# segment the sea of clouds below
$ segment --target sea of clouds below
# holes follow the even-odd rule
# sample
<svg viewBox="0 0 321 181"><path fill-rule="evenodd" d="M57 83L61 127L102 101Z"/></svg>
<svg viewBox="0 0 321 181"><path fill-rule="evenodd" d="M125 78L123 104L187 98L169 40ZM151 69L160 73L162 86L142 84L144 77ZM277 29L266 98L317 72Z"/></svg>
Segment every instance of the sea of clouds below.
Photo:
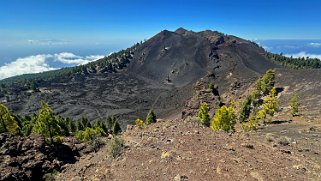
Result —
<svg viewBox="0 0 321 181"><path fill-rule="evenodd" d="M41 54L35 55L19 58L15 60L0 67L0 79L3 79L14 76L19 75L31 73L36 73L53 70L63 67L67 67L86 64L90 62L104 57L104 55L98 55L82 56L76 55L72 53L66 52L54 54ZM60 67L53 66L51 65L56 63Z"/></svg>

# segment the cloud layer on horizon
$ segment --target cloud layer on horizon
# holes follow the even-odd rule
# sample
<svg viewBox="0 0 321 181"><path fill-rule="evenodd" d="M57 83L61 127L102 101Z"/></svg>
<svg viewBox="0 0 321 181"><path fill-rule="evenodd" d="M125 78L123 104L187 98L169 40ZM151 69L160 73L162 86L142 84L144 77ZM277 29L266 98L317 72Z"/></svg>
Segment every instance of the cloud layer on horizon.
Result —
<svg viewBox="0 0 321 181"><path fill-rule="evenodd" d="M42 54L25 57L16 59L15 61L11 62L0 67L0 80L3 79L14 76L19 75L31 73L36 73L53 70L58 69L55 67L50 66L50 64L56 62L62 64L62 66L58 68L79 65L85 64L90 62L101 58L105 56L101 55L79 56L72 53L66 52L61 52L63 53L51 54Z"/></svg>
<svg viewBox="0 0 321 181"><path fill-rule="evenodd" d="M321 47L321 43L312 42L308 44L308 46L315 47L316 48Z"/></svg>
<svg viewBox="0 0 321 181"><path fill-rule="evenodd" d="M304 51L301 52L293 54L285 54L285 56L289 57L293 56L291 57L297 58L306 57L313 58L317 58L321 60L321 54L314 54L308 53Z"/></svg>

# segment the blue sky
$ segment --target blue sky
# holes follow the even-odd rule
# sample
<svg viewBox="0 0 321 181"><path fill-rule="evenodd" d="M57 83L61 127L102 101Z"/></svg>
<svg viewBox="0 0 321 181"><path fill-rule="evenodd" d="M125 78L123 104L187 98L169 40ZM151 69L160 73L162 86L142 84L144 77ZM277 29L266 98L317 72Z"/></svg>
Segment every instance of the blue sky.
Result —
<svg viewBox="0 0 321 181"><path fill-rule="evenodd" d="M316 39L321 38L321 2L317 0L285 0L244 0L240 1L232 0L228 1L224 0L163 0L159 1L147 0L30 0L1 0L0 5L0 37L2 41L20 41L23 39L37 39L63 41L71 41L75 43L91 42L95 43L99 42L122 43L126 44L129 41L137 41L149 37L163 29L168 29L173 30L180 26L195 30L212 29L221 31L225 33L237 35L249 39Z"/></svg>
<svg viewBox="0 0 321 181"><path fill-rule="evenodd" d="M195 31L210 29L252 40L281 39L291 39L312 40L306 43L316 43L313 49L318 50L321 38L321 1L317 0L244 0L240 1L232 0L155 0L0 0L0 66L6 65L20 58L30 59L30 56L39 55L50 57L50 61L45 60L49 68L58 68L62 66L72 66L78 63L64 64L69 61L54 61L56 55L76 55L62 58L75 59L81 62L92 61L89 57L99 57L127 47L141 40L149 38L163 29L174 30L180 27ZM263 43L267 43L271 50L282 51L271 47L271 42L261 41Z"/></svg>

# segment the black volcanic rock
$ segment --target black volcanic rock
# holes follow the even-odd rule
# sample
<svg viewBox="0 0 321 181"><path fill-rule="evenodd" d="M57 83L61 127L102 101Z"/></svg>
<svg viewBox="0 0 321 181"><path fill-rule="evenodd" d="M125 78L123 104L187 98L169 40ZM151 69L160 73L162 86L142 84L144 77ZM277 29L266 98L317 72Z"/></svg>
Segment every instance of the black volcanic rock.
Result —
<svg viewBox="0 0 321 181"><path fill-rule="evenodd" d="M149 110L153 109L160 118L181 112L195 92L194 84L201 79L205 88L209 82L215 83L221 96L230 92L230 86L237 82L241 85L238 89L244 89L266 70L277 66L264 56L265 50L249 41L236 37L209 30L198 32L194 32L180 28L173 32L164 30L138 46L130 54L130 59L126 60L126 65L122 69L111 71L102 67L97 71L90 71L85 74L73 75L63 78L51 80L39 87L39 92L34 92L27 96L21 92L9 96L9 102L5 104L16 113L23 114L29 114L39 109L38 102L42 100L48 102L55 112L62 116L78 119L84 116L91 120L104 119L109 115L114 115L118 116L123 127L130 122L134 121L137 117L144 118ZM237 90L233 93L237 95Z"/></svg>
<svg viewBox="0 0 321 181"><path fill-rule="evenodd" d="M39 136L21 137L7 133L0 133L0 180L42 180L42 176L46 173L54 171L54 170L59 171L64 164L69 163L74 163L76 160L75 156L79 156L78 150L76 146L78 142L72 142L68 141L64 144L57 144L53 146L50 146L46 144L44 139Z"/></svg>

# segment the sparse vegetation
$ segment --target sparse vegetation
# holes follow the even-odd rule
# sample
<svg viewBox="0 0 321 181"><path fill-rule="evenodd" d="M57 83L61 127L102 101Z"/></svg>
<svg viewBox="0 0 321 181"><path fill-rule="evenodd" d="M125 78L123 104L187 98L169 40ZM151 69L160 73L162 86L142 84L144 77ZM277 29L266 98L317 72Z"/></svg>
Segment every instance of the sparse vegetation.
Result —
<svg viewBox="0 0 321 181"><path fill-rule="evenodd" d="M135 121L135 124L141 128L145 128L146 126L146 125L143 120L142 120L139 118L138 117Z"/></svg>
<svg viewBox="0 0 321 181"><path fill-rule="evenodd" d="M291 99L290 101L291 113L292 116L298 116L299 114L299 99L297 95L294 95Z"/></svg>
<svg viewBox="0 0 321 181"><path fill-rule="evenodd" d="M55 178L58 174L59 172L55 170L54 171L47 173L43 175L43 180L46 181L55 181L56 179Z"/></svg>
<svg viewBox="0 0 321 181"><path fill-rule="evenodd" d="M208 127L210 126L210 119L209 112L209 108L207 104L208 103L203 102L200 107L198 112L198 116L200 119L200 123Z"/></svg>
<svg viewBox="0 0 321 181"><path fill-rule="evenodd" d="M262 106L262 110L258 111L259 115L259 119L264 120L264 122L268 121L268 120L264 118L266 118L266 114L267 114L272 117L277 110L278 108L278 102L276 96L276 92L275 88L272 88L272 89L269 94L269 95L264 98L264 101Z"/></svg>
<svg viewBox="0 0 321 181"><path fill-rule="evenodd" d="M277 94L276 89L274 86L275 82L275 70L269 69L261 78L257 80L255 84L255 88L245 99L239 112L239 120L242 124L243 129L246 131L254 130L258 128L259 121L268 122L271 120L266 118L268 116L272 117L278 108Z"/></svg>
<svg viewBox="0 0 321 181"><path fill-rule="evenodd" d="M265 139L269 142L274 142L275 140L276 135L275 137L275 135L271 133L267 133L265 137Z"/></svg>
<svg viewBox="0 0 321 181"><path fill-rule="evenodd" d="M281 145L286 146L290 144L292 140L291 139L291 138L284 136L280 136L282 137L278 138L277 143Z"/></svg>
<svg viewBox="0 0 321 181"><path fill-rule="evenodd" d="M95 142L99 137L104 136L111 134L117 135L121 130L120 126L116 117L110 116L107 119L107 123L98 120L92 125L88 119L84 117L77 121L73 121L72 119L68 118L63 118L60 116L55 116L52 110L47 103L41 101L41 109L39 110L39 114L35 114L31 116L26 116L22 117L18 115L13 115L4 104L0 104L0 132L9 132L26 136L30 135L32 133L39 134L45 137L49 144L60 143L64 142L64 136L74 135L80 140L84 142L90 141L91 142Z"/></svg>
<svg viewBox="0 0 321 181"><path fill-rule="evenodd" d="M274 87L275 81L275 70L271 69L268 69L265 74L256 82L256 90L259 94L264 96L265 95L269 94L269 93L272 89Z"/></svg>
<svg viewBox="0 0 321 181"><path fill-rule="evenodd" d="M257 120L256 116L253 116L253 115L249 117L249 121L248 122L244 122L242 123L242 127L244 130L244 131L248 132L246 131L256 130L258 127L258 118Z"/></svg>
<svg viewBox="0 0 321 181"><path fill-rule="evenodd" d="M106 134L103 129L99 127L93 128L89 128L88 126L85 130L81 130L76 132L76 137L80 140L84 142L87 141L92 141L104 135L106 135Z"/></svg>
<svg viewBox="0 0 321 181"><path fill-rule="evenodd" d="M249 117L251 112L253 99L252 95L248 95L245 99L242 105L239 115L239 121L242 122L246 121Z"/></svg>
<svg viewBox="0 0 321 181"><path fill-rule="evenodd" d="M120 137L116 137L118 136L114 137L113 138L109 144L108 147L108 153L112 158L116 158L121 155L124 145L124 140Z"/></svg>
<svg viewBox="0 0 321 181"><path fill-rule="evenodd" d="M234 127L236 123L236 113L235 109L231 106L228 107L224 105L216 110L215 114L212 120L211 128L214 130L223 130L227 132L234 131Z"/></svg>
<svg viewBox="0 0 321 181"><path fill-rule="evenodd" d="M156 118L155 112L154 114L153 110L150 110L146 118L145 123L147 125L152 123L156 123L157 119Z"/></svg>

